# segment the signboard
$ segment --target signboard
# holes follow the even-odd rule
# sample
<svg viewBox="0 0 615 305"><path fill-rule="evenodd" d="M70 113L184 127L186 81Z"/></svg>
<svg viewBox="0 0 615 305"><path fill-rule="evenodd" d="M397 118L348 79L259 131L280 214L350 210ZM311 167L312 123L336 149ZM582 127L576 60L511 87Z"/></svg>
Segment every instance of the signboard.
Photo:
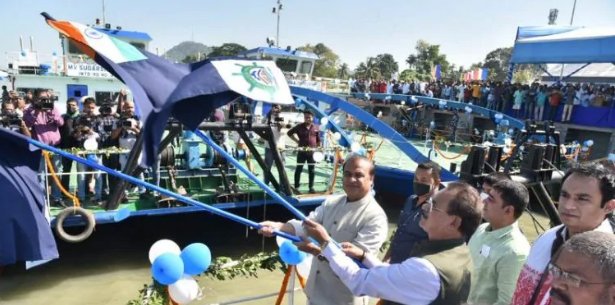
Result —
<svg viewBox="0 0 615 305"><path fill-rule="evenodd" d="M92 63L74 63L68 62L66 68L66 72L68 76L87 77L112 78L114 77L102 67L100 65Z"/></svg>

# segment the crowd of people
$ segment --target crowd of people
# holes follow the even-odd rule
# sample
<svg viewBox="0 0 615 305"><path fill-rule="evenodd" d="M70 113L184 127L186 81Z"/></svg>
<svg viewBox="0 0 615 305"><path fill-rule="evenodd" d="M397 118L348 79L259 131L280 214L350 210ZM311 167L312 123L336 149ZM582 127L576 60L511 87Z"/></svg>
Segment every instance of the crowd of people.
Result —
<svg viewBox="0 0 615 305"><path fill-rule="evenodd" d="M404 204L389 250L382 261L377 258L380 246L387 240L387 217L370 192L374 181L374 164L364 156L352 155L343 166L343 187L345 194L329 198L303 221L293 220L286 222L264 221L259 233L272 237L278 230L301 236L304 242L298 243L299 249L314 255L306 288L308 304L368 304L368 296L382 299L380 304L566 304L577 305L592 304L615 305L615 223L612 218L615 207L615 173L601 164L593 163L582 164L569 170L564 176L558 202L558 210L562 224L545 231L531 246L519 225L519 218L526 212L530 199L528 188L499 172L485 177L479 190L464 182L441 183L439 166L430 162L417 165L412 187L415 193Z"/></svg>
<svg viewBox="0 0 615 305"><path fill-rule="evenodd" d="M374 93L416 95L453 100L477 105L501 112L511 112L516 117L521 119L546 120L566 122L570 121L575 106L586 107L615 107L615 86L584 83L555 83L551 85L541 84L535 82L530 85L516 83L483 81L461 82L445 82L441 81L423 82L412 81L408 82L392 80L388 82L383 80L375 81L360 79L350 83L351 92L364 93ZM561 117L556 117L559 107L563 108Z"/></svg>
<svg viewBox="0 0 615 305"><path fill-rule="evenodd" d="M32 92L20 93L3 89L2 111L0 121L3 127L32 138L45 144L66 150L90 150L88 154L83 156L92 161L106 166L112 169L121 170L126 166L127 154L112 153L98 154L90 151L115 148L125 152L133 148L142 125L136 116L133 102L127 99L126 91L121 91L116 105L109 101L96 101L94 97L82 97L80 102L70 97L66 102L66 111L61 115L52 91L42 89ZM118 180L111 176L103 175L77 162L77 195L82 203L101 205ZM62 187L70 192L71 173L74 162L59 155L52 155L51 162L55 172L60 175ZM49 182L47 187L51 189L50 196L51 205L61 207L69 205L71 200L60 192L60 187L55 183ZM40 169L41 173L46 172L46 160L42 157ZM138 189L139 194L145 194L145 189Z"/></svg>

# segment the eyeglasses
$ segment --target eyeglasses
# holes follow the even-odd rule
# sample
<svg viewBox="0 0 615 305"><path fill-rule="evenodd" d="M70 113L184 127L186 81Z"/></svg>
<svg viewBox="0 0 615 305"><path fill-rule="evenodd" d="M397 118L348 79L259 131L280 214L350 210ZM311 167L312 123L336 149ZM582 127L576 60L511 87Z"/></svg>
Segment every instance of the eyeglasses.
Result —
<svg viewBox="0 0 615 305"><path fill-rule="evenodd" d="M438 211L447 214L449 213L437 207L434 207L435 201L431 198L429 198L421 207L421 216L426 219L428 218L432 211Z"/></svg>
<svg viewBox="0 0 615 305"><path fill-rule="evenodd" d="M576 275L572 274L563 270L559 267L552 263L548 265L548 270L554 280L556 279L564 282L568 285L578 288L584 285L610 284L613 282L590 282L583 280Z"/></svg>

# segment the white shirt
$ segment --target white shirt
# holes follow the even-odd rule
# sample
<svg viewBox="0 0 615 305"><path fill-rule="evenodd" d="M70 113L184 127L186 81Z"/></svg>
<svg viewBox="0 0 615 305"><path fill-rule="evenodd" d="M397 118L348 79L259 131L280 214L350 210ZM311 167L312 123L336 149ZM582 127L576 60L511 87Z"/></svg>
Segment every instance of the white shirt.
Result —
<svg viewBox="0 0 615 305"><path fill-rule="evenodd" d="M329 261L330 267L343 283L351 290L354 295L366 295L380 298L404 304L429 304L436 299L440 291L441 284L439 275L434 265L424 258L410 258L399 264L389 264L380 262L376 257L367 253L363 263L370 269L362 269L350 258L343 253L339 247L331 243L324 249L323 254Z"/></svg>
<svg viewBox="0 0 615 305"><path fill-rule="evenodd" d="M338 242L350 242L370 252L376 252L387 238L388 230L388 222L385 213L373 197L369 194L357 201L348 203L346 195L336 196L329 196L322 205L316 208L308 217L324 226L331 238ZM352 293L337 277L328 263L317 259L313 259L305 290L310 305L319 305L329 304L342 305L350 305L367 304L366 298L353 297ZM294 227L297 236L305 236L300 221L293 220L288 222Z"/></svg>

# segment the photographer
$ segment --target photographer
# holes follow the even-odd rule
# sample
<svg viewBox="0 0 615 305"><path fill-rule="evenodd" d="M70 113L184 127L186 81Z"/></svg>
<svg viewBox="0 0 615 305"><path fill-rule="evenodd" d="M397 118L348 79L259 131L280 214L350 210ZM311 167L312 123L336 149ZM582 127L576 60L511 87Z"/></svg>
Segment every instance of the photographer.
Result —
<svg viewBox="0 0 615 305"><path fill-rule="evenodd" d="M72 140L74 147L84 149L84 143L89 140L93 140L100 143L100 136L96 131L95 127L98 119L95 113L96 106L94 98L88 97L84 99L83 109L83 113L76 118L72 135ZM78 178L78 196L83 202L87 202L86 186L89 194L94 194L93 198L94 202L98 202L101 200L102 192L102 183L101 174L97 173L93 174L86 174L86 172L93 171L90 167L80 163L77 164ZM100 155L90 154L85 157L90 160L99 164L101 164L101 159ZM95 185L95 189L90 187L91 181L94 180Z"/></svg>
<svg viewBox="0 0 615 305"><path fill-rule="evenodd" d="M28 137L32 136L25 123L19 115L15 110L14 105L10 102L2 102L2 114L0 118L0 121L3 127L22 134Z"/></svg>
<svg viewBox="0 0 615 305"><path fill-rule="evenodd" d="M124 101L122 104L122 111L118 126L111 134L111 139L117 139L119 143L119 148L124 149L132 150L136 142L138 134L140 133L141 127L141 123L135 115L135 107L133 101ZM119 157L119 161L121 170L124 170L127 165L128 158L128 154L121 154ZM140 195L144 194L146 192L145 187L139 186L138 191ZM139 176L140 180L144 180L144 176L142 172Z"/></svg>
<svg viewBox="0 0 615 305"><path fill-rule="evenodd" d="M33 101L24 111L23 119L26 125L30 130L32 138L45 144L52 146L59 146L61 138L59 128L64 125L64 121L54 103L57 98L52 95L47 89L37 90L34 95L35 97ZM60 191L56 185L52 183L52 192L51 197L54 204L61 204ZM61 157L54 154L52 160L56 172L61 172ZM41 157L41 172L45 172L45 160Z"/></svg>
<svg viewBox="0 0 615 305"><path fill-rule="evenodd" d="M67 105L66 113L62 115L64 121L64 125L60 129L61 139L60 144L60 148L67 150L78 147L77 143L73 137L74 129L79 119L79 109L77 105L77 101L73 98L69 98L66 103ZM70 174L72 170L73 160L66 158L62 158L62 166L64 174L61 179L64 187L68 190L70 190Z"/></svg>
<svg viewBox="0 0 615 305"><path fill-rule="evenodd" d="M100 135L100 148L109 148L118 147L118 137L113 135L114 131L119 127L118 115L113 112L113 105L111 100L106 100L99 106L99 116L96 123L95 130ZM102 164L107 167L112 169L119 170L120 168L118 154L105 154L102 158ZM105 175L102 182L102 188L105 196L108 196L110 192L117 184L117 178L110 175Z"/></svg>

